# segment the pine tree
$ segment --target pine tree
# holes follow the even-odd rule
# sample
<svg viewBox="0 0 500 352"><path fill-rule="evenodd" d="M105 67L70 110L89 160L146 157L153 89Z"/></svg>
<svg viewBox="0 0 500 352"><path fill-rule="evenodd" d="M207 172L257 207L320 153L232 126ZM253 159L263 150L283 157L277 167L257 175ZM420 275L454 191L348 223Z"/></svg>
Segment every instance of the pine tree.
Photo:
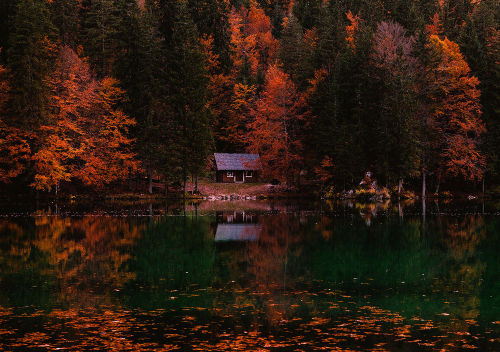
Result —
<svg viewBox="0 0 500 352"><path fill-rule="evenodd" d="M6 65L7 61L7 56L9 45L10 37L13 27L12 23L15 12L16 5L16 1L11 0L7 1L1 1L0 4L0 48L2 48L2 51L0 51L0 64Z"/></svg>
<svg viewBox="0 0 500 352"><path fill-rule="evenodd" d="M212 137L210 126L209 113L207 109L207 73L205 69L205 59L199 39L197 29L184 2L179 2L171 39L168 45L170 49L168 53L167 61L168 69L167 75L168 87L168 110L181 137L174 142L176 147L172 151L172 158L180 163L179 167L182 171L182 179L185 187L187 178L190 174L196 176L200 174L205 167L206 162L212 143Z"/></svg>
<svg viewBox="0 0 500 352"><path fill-rule="evenodd" d="M159 12L154 4L146 3L140 9L135 2L119 1L117 6L122 14L117 29L117 53L114 68L115 75L120 81L122 86L127 92L128 99L124 107L129 116L134 116L137 122L133 129L136 140L136 150L148 177L148 192L152 193L152 180L153 172L163 173L165 160L164 154L168 148L168 143L162 123L166 115L164 108L166 99L164 65L164 56L165 52L164 43L159 32L159 24L155 13Z"/></svg>
<svg viewBox="0 0 500 352"><path fill-rule="evenodd" d="M82 8L82 0L52 0L51 10L53 22L59 32L59 37L62 45L72 47L74 50L79 45L80 29L81 25L80 20L80 15Z"/></svg>
<svg viewBox="0 0 500 352"><path fill-rule="evenodd" d="M20 124L26 127L28 131L36 127L39 123L47 118L48 108L47 109L48 99L47 77L51 71L56 52L54 43L56 31L50 19L50 15L47 0L20 0L17 5L10 40L8 55L8 66L12 74L12 102L13 112Z"/></svg>
<svg viewBox="0 0 500 352"><path fill-rule="evenodd" d="M30 148L28 142L28 137L24 131L18 128L10 126L6 118L7 112L7 101L9 100L10 88L8 78L8 71L0 64L0 182L8 183L25 171L30 157Z"/></svg>
<svg viewBox="0 0 500 352"><path fill-rule="evenodd" d="M375 144L379 164L387 182L398 180L400 192L402 180L417 173L419 168L419 121L417 101L417 80L419 73L419 64L413 54L415 38L406 36L405 31L402 26L394 22L382 22L378 26L374 41L373 63L377 70L377 78L381 92L381 99L379 107L379 114L376 126L380 142Z"/></svg>
<svg viewBox="0 0 500 352"><path fill-rule="evenodd" d="M309 37L303 34L303 30L296 17L291 14L286 20L286 25L282 32L280 43L280 50L279 54L280 60L283 64L283 68L291 77L294 82L300 90L305 89L308 83L308 78L312 76L314 69L312 65L312 57L316 43L315 32L310 30ZM310 42L311 35L313 40Z"/></svg>
<svg viewBox="0 0 500 352"><path fill-rule="evenodd" d="M82 30L82 42L85 55L89 57L93 71L97 73L100 77L110 76L113 68L114 54L116 51L117 29L120 15L114 0L86 0L82 13L83 17Z"/></svg>
<svg viewBox="0 0 500 352"><path fill-rule="evenodd" d="M500 24L495 17L495 11L500 11L500 7L498 2L488 0L479 2L472 16L467 19L467 24L460 33L460 45L473 72L477 75L480 82L479 87L481 91L481 104L483 108L483 113L482 117L486 125L487 133L484 139L483 150L488 159L487 176L494 179L500 175L500 70Z"/></svg>

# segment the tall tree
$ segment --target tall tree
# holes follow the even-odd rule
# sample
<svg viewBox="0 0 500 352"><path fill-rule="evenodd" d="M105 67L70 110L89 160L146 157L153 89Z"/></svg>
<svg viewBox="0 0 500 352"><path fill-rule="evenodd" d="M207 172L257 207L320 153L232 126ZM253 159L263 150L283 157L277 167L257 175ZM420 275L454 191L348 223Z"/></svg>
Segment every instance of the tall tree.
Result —
<svg viewBox="0 0 500 352"><path fill-rule="evenodd" d="M56 34L55 29L50 19L49 4L46 0L19 0L17 5L13 22L13 29L10 35L10 43L8 53L8 66L12 73L12 107L20 125L24 125L29 130L34 128L47 117L48 111L49 90L47 86L47 77L51 71L56 52L54 43Z"/></svg>
<svg viewBox="0 0 500 352"><path fill-rule="evenodd" d="M249 151L260 154L264 169L264 173L269 177L273 177L290 185L301 170L302 153L302 141L298 138L300 129L307 114L304 100L297 91L295 86L288 75L283 72L277 65L271 65L268 69L263 90L260 97L257 101L253 114L254 119L249 125L250 131L248 135Z"/></svg>
<svg viewBox="0 0 500 352"><path fill-rule="evenodd" d="M7 112L6 104L9 98L9 90L8 71L0 64L0 182L7 183L25 171L29 160L30 148L28 143L26 134L21 129L10 126L6 118Z"/></svg>
<svg viewBox="0 0 500 352"><path fill-rule="evenodd" d="M204 170L206 162L212 143L212 136L210 128L209 112L207 108L207 75L203 50L196 27L186 6L185 2L179 2L174 23L171 40L168 44L170 48L167 59L168 70L167 74L168 90L168 98L167 102L170 115L176 126L180 137L176 142L176 146L172 153L171 158L180 162L180 168L182 172L182 179L185 187L187 178L190 174L196 177Z"/></svg>
<svg viewBox="0 0 500 352"><path fill-rule="evenodd" d="M313 56L315 47L317 43L316 30L308 30L304 33L302 27L294 15L290 13L290 16L285 19L284 28L281 35L279 56L280 60L283 64L284 71L289 74L292 79L299 89L303 90L308 84L308 79L311 77L314 70L313 63Z"/></svg>
<svg viewBox="0 0 500 352"><path fill-rule="evenodd" d="M377 71L377 77L381 90L381 99L379 107L379 117L377 123L379 142L375 146L386 182L393 180L398 180L398 195L400 192L403 179L415 174L419 169L419 124L417 90L417 80L419 73L419 64L413 54L415 38L405 36L405 31L402 26L394 22L383 22L378 25L374 40L374 48L373 61Z"/></svg>
<svg viewBox="0 0 500 352"><path fill-rule="evenodd" d="M80 29L81 25L80 21L82 8L82 0L52 0L51 10L53 22L59 32L59 37L62 45L69 46L75 49L79 44Z"/></svg>
<svg viewBox="0 0 500 352"><path fill-rule="evenodd" d="M159 29L158 9L155 3L146 2L139 8L135 2L125 1L119 1L118 6L122 15L118 27L117 41L118 51L114 67L115 76L120 80L122 87L126 90L128 99L124 106L125 111L131 116L135 117L137 124L133 127L133 132L136 138L136 149L140 160L148 176L148 192L153 193L152 177L154 172L165 175L171 174L174 170L167 167L166 157L171 141L166 136L166 126L162 125L167 122L165 107L166 102L165 43Z"/></svg>
<svg viewBox="0 0 500 352"><path fill-rule="evenodd" d="M493 179L497 178L500 174L500 59L500 5L499 1L486 0L478 3L471 15L466 21L466 26L461 30L459 43L471 69L477 76L480 82L481 102L483 113L482 117L486 125L487 132L483 146L483 150L488 160L487 175Z"/></svg>
<svg viewBox="0 0 500 352"><path fill-rule="evenodd" d="M40 127L36 134L39 139L39 148L32 157L35 174L32 186L38 190L50 190L54 188L56 193L61 182L77 179L88 185L100 187L117 180L123 180L135 165L131 148L132 141L128 136L128 129L135 122L115 106L121 101L124 92L117 86L117 81L109 77L100 81L93 78L88 64L82 60L68 47L62 47L58 56L57 67L50 79L51 97L50 103L51 115Z"/></svg>
<svg viewBox="0 0 500 352"><path fill-rule="evenodd" d="M92 69L101 77L107 76L112 73L113 63L115 58L114 54L116 51L117 30L119 19L118 9L114 0L86 0L83 12L82 32L83 38L82 42L85 55L90 58Z"/></svg>
<svg viewBox="0 0 500 352"><path fill-rule="evenodd" d="M463 56L457 44L446 38L442 39L433 34L429 40L429 47L440 59L430 83L432 87L432 98L435 103L432 112L433 124L436 129L439 140L440 159L438 173L438 178L446 176L461 176L465 179L472 180L480 180L483 176L485 165L485 158L480 149L481 137L485 131L485 127L481 117L480 92L478 88L479 80L471 74L470 69Z"/></svg>

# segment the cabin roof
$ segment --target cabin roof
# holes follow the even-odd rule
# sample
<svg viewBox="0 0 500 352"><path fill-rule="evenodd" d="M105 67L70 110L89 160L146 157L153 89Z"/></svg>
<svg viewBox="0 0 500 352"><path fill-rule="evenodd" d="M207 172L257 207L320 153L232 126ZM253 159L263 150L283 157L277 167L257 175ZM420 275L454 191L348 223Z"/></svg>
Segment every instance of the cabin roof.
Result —
<svg viewBox="0 0 500 352"><path fill-rule="evenodd" d="M216 164L217 170L221 171L244 170L259 170L262 168L261 166L259 154L249 154L227 153L214 153Z"/></svg>
<svg viewBox="0 0 500 352"><path fill-rule="evenodd" d="M215 237L215 241L257 241L262 228L261 224L218 224Z"/></svg>

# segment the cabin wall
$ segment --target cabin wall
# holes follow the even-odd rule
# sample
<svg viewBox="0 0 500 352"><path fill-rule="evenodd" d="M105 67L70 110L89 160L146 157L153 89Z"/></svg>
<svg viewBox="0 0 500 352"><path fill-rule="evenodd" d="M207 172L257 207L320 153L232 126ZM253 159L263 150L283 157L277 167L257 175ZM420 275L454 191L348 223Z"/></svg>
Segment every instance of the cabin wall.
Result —
<svg viewBox="0 0 500 352"><path fill-rule="evenodd" d="M252 177L245 177L243 178L244 171L238 170L232 171L233 173L233 177L227 177L227 172L229 171L217 171L216 176L216 181L220 183L235 183L235 179L242 180L242 178L244 183L253 183L258 181L258 174L255 170Z"/></svg>

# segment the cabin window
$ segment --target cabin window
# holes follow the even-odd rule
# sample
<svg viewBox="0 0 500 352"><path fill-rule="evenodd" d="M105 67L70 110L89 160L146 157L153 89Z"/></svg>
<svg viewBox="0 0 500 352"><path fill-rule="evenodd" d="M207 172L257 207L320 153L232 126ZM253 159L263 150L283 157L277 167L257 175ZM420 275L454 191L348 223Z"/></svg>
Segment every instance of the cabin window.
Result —
<svg viewBox="0 0 500 352"><path fill-rule="evenodd" d="M229 171L227 173L227 177L233 177L233 172Z"/></svg>
<svg viewBox="0 0 500 352"><path fill-rule="evenodd" d="M253 177L253 171L251 170L247 170L246 173L246 175L244 176L249 177Z"/></svg>

